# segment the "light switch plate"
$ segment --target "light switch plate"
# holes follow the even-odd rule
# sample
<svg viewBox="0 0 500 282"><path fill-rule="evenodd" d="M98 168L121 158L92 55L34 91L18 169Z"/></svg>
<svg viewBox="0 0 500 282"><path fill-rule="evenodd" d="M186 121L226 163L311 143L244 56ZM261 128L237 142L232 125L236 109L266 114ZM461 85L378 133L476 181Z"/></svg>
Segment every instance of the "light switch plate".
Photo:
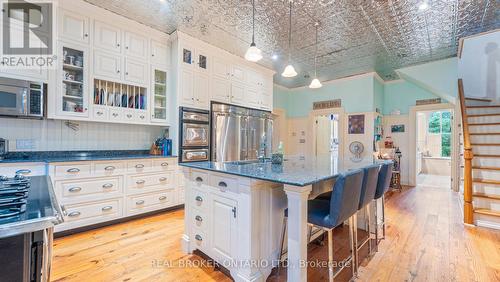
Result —
<svg viewBox="0 0 500 282"><path fill-rule="evenodd" d="M31 150L35 149L35 140L33 139L17 139L16 142L16 150Z"/></svg>

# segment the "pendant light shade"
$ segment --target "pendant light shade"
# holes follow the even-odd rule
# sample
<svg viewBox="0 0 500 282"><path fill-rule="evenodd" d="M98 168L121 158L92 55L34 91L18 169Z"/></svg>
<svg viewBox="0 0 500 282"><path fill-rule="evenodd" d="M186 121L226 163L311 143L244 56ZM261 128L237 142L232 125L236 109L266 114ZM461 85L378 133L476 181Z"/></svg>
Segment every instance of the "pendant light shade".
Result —
<svg viewBox="0 0 500 282"><path fill-rule="evenodd" d="M323 86L317 77L317 63L318 37L318 31L319 23L317 22L315 23L316 31L316 38L315 49L314 68L315 68L314 73L314 78L309 86L309 88L314 89L320 88Z"/></svg>
<svg viewBox="0 0 500 282"><path fill-rule="evenodd" d="M288 0L290 1L289 4L290 9L289 10L289 44L288 49L289 47L289 53L288 64L285 68L282 74L283 77L288 78L297 76L297 71L296 73L295 69L291 63L291 41L292 23L292 19L291 21L292 15L292 0Z"/></svg>
<svg viewBox="0 0 500 282"><path fill-rule="evenodd" d="M262 54L261 50L256 47L255 40L255 0L253 0L252 3L252 13L253 17L252 18L253 22L252 27L252 42L249 48L245 54L245 59L252 62L256 62L262 59Z"/></svg>

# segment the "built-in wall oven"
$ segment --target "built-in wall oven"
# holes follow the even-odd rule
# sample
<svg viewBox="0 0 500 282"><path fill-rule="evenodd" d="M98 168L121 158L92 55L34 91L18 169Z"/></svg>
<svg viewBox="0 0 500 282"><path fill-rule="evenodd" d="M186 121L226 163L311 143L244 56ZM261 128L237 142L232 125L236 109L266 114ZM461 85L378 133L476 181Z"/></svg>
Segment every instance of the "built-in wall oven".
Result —
<svg viewBox="0 0 500 282"><path fill-rule="evenodd" d="M45 105L44 101L45 99L44 95L46 90L46 84L35 82L6 78L0 78L0 116L7 116L27 118L43 118L44 116Z"/></svg>
<svg viewBox="0 0 500 282"><path fill-rule="evenodd" d="M179 130L180 134L179 138L180 142L179 151L179 162L185 162L208 161L210 157L210 115L209 111L183 107L180 107L180 126Z"/></svg>

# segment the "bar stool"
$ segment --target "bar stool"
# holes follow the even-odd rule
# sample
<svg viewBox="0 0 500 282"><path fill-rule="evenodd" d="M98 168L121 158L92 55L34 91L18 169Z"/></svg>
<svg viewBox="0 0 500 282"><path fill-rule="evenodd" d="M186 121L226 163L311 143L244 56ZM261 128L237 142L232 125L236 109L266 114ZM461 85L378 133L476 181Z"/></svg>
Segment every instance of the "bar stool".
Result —
<svg viewBox="0 0 500 282"><path fill-rule="evenodd" d="M329 269L329 281L332 281L346 266L349 261L352 266L352 273L354 278L356 276L355 267L355 263L356 252L354 240L354 216L358 209L363 180L363 170L354 170L340 175L335 182L330 200L313 199L308 201L308 224L319 228L327 232L328 240L328 249L329 259L328 263ZM351 255L342 261L342 266L338 271L334 273L333 268L333 229L342 224L345 220L349 220L349 231L351 250ZM280 261L284 253L284 240L286 229L286 224L287 208L286 210L282 236Z"/></svg>
<svg viewBox="0 0 500 282"><path fill-rule="evenodd" d="M360 249L368 243L369 247L369 255L372 255L371 228L371 219L370 204L374 199L377 187L377 182L379 173L380 165L376 164L363 168L364 173L361 192L359 204L358 209L358 213L362 211L364 212L366 218L365 223L365 228L367 228L368 234L367 238L358 244L357 229L357 212L354 216L354 234L356 250L356 272L358 268L360 263L359 257L359 253Z"/></svg>
<svg viewBox="0 0 500 282"><path fill-rule="evenodd" d="M391 183L392 173L392 169L393 163L389 161L382 164L379 172L377 184L377 188L375 193L374 200L376 204L375 213L375 234L377 246L381 239L385 239L385 202L384 195L389 189ZM379 224L378 217L378 209L377 200L381 198L382 200L382 219ZM382 225L383 229L383 237L379 239L379 226Z"/></svg>

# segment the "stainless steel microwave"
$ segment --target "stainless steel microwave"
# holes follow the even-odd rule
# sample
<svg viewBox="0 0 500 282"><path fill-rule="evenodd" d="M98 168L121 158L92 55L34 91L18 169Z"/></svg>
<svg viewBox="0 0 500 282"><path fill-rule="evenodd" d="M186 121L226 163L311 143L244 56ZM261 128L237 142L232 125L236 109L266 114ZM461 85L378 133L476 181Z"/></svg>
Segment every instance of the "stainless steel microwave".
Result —
<svg viewBox="0 0 500 282"><path fill-rule="evenodd" d="M0 116L8 116L26 118L43 118L45 114L45 108L44 106L46 86L44 83L6 78L0 78Z"/></svg>

